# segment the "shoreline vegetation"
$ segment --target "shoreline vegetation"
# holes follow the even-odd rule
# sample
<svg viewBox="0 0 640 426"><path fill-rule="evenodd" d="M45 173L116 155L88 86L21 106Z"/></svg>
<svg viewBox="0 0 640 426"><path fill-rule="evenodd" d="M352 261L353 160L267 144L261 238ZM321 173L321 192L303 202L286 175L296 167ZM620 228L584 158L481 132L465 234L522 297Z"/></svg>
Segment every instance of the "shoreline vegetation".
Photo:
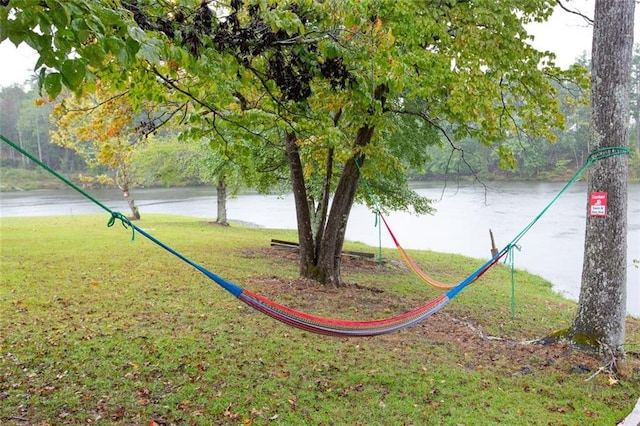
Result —
<svg viewBox="0 0 640 426"><path fill-rule="evenodd" d="M2 167L0 170L0 192L6 192L21 191L39 189L62 189L66 187L64 183L59 181L43 170L37 169L24 169L18 168ZM564 174L555 175L545 174L544 177L532 178L514 178L514 176L508 173L500 174L492 174L490 178L471 176L437 176L428 179L437 181L441 180L454 179L459 182L471 182L478 179L482 181L486 180L499 181L513 180L525 182L566 182L575 171L566 168ZM115 185L99 184L96 179L80 179L80 174L63 174L73 182L81 187L104 188L115 187ZM205 185L201 183L186 182L181 185L174 186L192 186ZM412 180L418 182L428 180L425 177L417 176ZM143 185L147 188L156 187L167 187L159 183L155 185ZM630 179L628 183L639 183L640 179ZM84 176L88 173L82 173ZM132 189L136 189L135 185ZM584 180L584 177L579 180Z"/></svg>
<svg viewBox="0 0 640 426"><path fill-rule="evenodd" d="M132 243L130 231L106 226L105 215L83 215L71 217L0 218L0 423L9 425L80 424L381 424L519 424L546 425L550 424L613 425L628 416L640 393L640 320L628 317L625 365L616 377L601 366L597 356L560 342L541 344L540 340L569 325L577 305L552 291L550 283L524 271L516 270L515 317L511 312L511 276L507 266L497 265L432 318L399 332L373 338L333 338L293 329L253 311L193 269L138 235ZM412 275L392 249L383 249L383 262L344 258L343 273L347 286L331 290L297 277L297 254L269 247L271 239L295 240L295 231L232 226L223 228L194 218L147 214L137 225L213 272L284 305L321 316L362 320L392 316L416 307L439 294ZM483 261L456 255L411 250L412 257L442 280L458 280ZM347 242L345 250L376 251L361 243Z"/></svg>

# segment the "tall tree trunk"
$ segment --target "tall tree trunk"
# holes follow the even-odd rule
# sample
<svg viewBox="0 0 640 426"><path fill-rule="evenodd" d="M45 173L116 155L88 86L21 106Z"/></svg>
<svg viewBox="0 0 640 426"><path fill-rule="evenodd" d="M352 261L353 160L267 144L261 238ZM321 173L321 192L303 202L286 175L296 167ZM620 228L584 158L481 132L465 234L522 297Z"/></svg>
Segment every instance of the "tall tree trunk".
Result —
<svg viewBox="0 0 640 426"><path fill-rule="evenodd" d="M321 249L321 244L324 234L326 223L327 214L330 202L331 181L332 179L333 171L334 149L329 147L327 154L327 163L321 198L318 205L318 208L314 215L315 237L315 244L314 249L316 253L316 259Z"/></svg>
<svg viewBox="0 0 640 426"><path fill-rule="evenodd" d="M287 160L289 165L296 212L299 246L299 272L302 277L312 278L317 279L316 260L311 222L311 217L304 177L303 169L299 153L299 149L295 133L288 133L285 137L285 143Z"/></svg>
<svg viewBox="0 0 640 426"><path fill-rule="evenodd" d="M321 282L336 287L341 285L341 255L349 216L358 186L360 173L358 165L362 166L365 158L364 154L355 154L345 165L334 195L327 221L323 238L321 242L318 263L319 275ZM356 148L364 147L370 142L375 128L365 125L358 130L355 141Z"/></svg>
<svg viewBox="0 0 640 426"><path fill-rule="evenodd" d="M627 191L628 161L626 156L620 155L596 162L590 174L588 188L589 192L607 192L608 210L605 217L587 216L586 231L581 289L576 317L571 328L570 333L574 341L593 345L603 350L606 358L615 368L615 359L622 355L625 332L626 304L627 226ZM591 149L613 146L628 146L629 106L629 96L633 34L634 0L596 0L593 39L592 78L592 116Z"/></svg>
<svg viewBox="0 0 640 426"><path fill-rule="evenodd" d="M18 125L18 129L19 143L20 148L24 149L23 137L22 136L22 131ZM22 163L22 167L25 168L26 168L27 161L27 157L23 155L20 155L20 156Z"/></svg>
<svg viewBox="0 0 640 426"><path fill-rule="evenodd" d="M635 96L636 98L636 109L635 120L637 143L637 148L640 154L640 75L636 76L637 84Z"/></svg>
<svg viewBox="0 0 640 426"><path fill-rule="evenodd" d="M216 188L217 210L217 214L216 223L220 225L226 226L230 225L228 223L226 206L227 194L227 188L226 181L224 176L219 176Z"/></svg>
<svg viewBox="0 0 640 426"><path fill-rule="evenodd" d="M42 148L40 131L39 120L39 114L36 114L35 119L36 135L38 158L40 162L43 162Z"/></svg>
<svg viewBox="0 0 640 426"><path fill-rule="evenodd" d="M321 198L319 202L318 208L315 214L315 249L316 257L317 259L321 249L321 244L324 234L326 223L327 214L330 202L331 188L331 183L333 175L334 157L334 148L328 148L327 155L326 168ZM335 114L333 118L333 123L336 128L342 115L342 109L340 108Z"/></svg>
<svg viewBox="0 0 640 426"><path fill-rule="evenodd" d="M124 196L129 206L130 210L132 214L130 218L132 220L140 220L141 216L138 208L135 204L134 200L130 195L128 188L128 186L127 186L122 189L122 191Z"/></svg>

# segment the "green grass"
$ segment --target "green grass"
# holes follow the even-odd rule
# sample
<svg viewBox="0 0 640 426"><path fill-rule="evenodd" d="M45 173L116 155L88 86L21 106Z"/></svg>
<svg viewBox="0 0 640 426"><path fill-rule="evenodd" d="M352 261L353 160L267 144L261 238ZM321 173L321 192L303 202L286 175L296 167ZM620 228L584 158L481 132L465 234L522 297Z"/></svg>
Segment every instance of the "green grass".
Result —
<svg viewBox="0 0 640 426"><path fill-rule="evenodd" d="M629 412L640 393L637 355L629 354L627 373L615 384L606 373L596 375L598 360L563 345L521 345L514 342L537 338L569 325L576 305L553 293L547 281L517 270L517 317L510 316L510 271L501 264L461 294L440 313L421 324L393 334L373 338L345 339L320 336L287 327L250 309L191 268L141 236L130 242L131 233L118 226L107 229L105 216L1 219L0 224L0 424L166 424L433 425L588 425L615 424ZM297 280L297 266L290 256L273 256L269 239L296 239L295 232L237 227L216 227L191 218L147 215L138 225L213 272L285 304L319 314L348 318L367 318L391 315L416 306L437 295L396 262L345 267L344 280L360 285L341 290L307 290ZM410 253L443 280L464 276L483 261L416 250ZM628 342L640 342L639 321L628 319ZM577 363L592 366L588 374L569 372ZM376 251L361 244L349 243L349 250ZM507 340L480 340L476 331ZM384 250L385 259L398 260L395 251Z"/></svg>

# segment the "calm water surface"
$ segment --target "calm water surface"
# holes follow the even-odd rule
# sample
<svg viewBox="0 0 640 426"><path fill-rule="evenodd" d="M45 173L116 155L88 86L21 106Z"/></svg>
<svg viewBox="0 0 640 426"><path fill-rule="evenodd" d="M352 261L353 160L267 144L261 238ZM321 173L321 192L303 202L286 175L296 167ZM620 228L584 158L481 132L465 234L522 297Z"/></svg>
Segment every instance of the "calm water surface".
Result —
<svg viewBox="0 0 640 426"><path fill-rule="evenodd" d="M492 230L499 249L511 241L553 198L564 184L552 183L501 183L489 183L487 188L477 185L462 186L437 184L427 184L415 187L418 192L432 199L437 210L435 215L418 216L399 212L389 213L386 217L395 235L404 247L410 249L425 249L460 254L480 258L488 258L490 247L488 229ZM517 267L544 277L554 285L554 289L569 298L578 300L582 267L586 206L586 183L576 183L566 192L519 242L520 250L515 252ZM27 216L71 215L106 212L71 190L39 190L24 192L0 193L0 217ZM150 189L136 190L133 194L142 214L157 213L178 214L201 218L215 219L216 200L214 188L180 188L176 189ZM261 227L295 229L296 221L292 196L246 194L228 201L228 216L230 220L251 223ZM632 259L640 259L640 184L629 185L628 226L628 312L640 317L640 270L632 265ZM351 214L347 231L347 239L377 246L380 242L385 247L394 247L393 242L386 232L379 233L375 225L375 215L363 206L356 205ZM113 210L127 212L127 206L117 190L97 190L90 194Z"/></svg>

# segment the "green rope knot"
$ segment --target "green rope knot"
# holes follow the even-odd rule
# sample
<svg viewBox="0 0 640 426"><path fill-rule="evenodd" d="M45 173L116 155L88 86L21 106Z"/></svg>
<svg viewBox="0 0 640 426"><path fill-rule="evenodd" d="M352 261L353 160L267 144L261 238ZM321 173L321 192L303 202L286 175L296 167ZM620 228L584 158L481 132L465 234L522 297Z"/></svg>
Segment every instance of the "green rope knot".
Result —
<svg viewBox="0 0 640 426"><path fill-rule="evenodd" d="M619 155L626 155L630 154L630 148L623 146L613 146L609 147L604 147L593 150L589 155L587 162L589 164L599 160Z"/></svg>
<svg viewBox="0 0 640 426"><path fill-rule="evenodd" d="M513 249L515 249L519 251L521 251L521 247L517 244L513 243L509 243L507 247L507 253L504 262L505 263L509 262L510 264L514 264L515 257L513 253Z"/></svg>
<svg viewBox="0 0 640 426"><path fill-rule="evenodd" d="M109 220L107 224L108 227L112 227L118 219L126 230L131 226L132 234L131 241L135 241L135 228L131 221L126 216L119 212L113 211Z"/></svg>

